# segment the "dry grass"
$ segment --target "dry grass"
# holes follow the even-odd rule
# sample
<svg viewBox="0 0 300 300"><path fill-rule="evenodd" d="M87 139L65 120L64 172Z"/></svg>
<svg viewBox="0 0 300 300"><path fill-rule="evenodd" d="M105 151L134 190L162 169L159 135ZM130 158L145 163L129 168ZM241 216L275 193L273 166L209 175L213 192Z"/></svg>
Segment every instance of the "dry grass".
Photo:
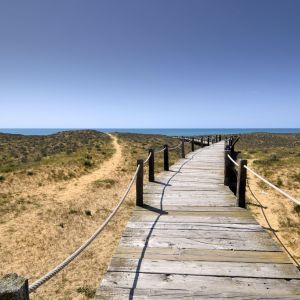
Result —
<svg viewBox="0 0 300 300"><path fill-rule="evenodd" d="M237 146L242 153L242 156L248 158L248 163L253 169L257 171L276 185L300 200L300 134L254 134L252 135L243 135ZM249 184L252 191L265 208L264 210L272 230L275 230L285 246L300 263L300 250L299 246L300 240L300 209L293 202L282 196L255 177L249 174L250 179ZM253 196L248 189L247 194L249 201L248 206L261 225L267 228L269 227L264 217Z"/></svg>
<svg viewBox="0 0 300 300"><path fill-rule="evenodd" d="M0 200L0 249L1 265L0 276L10 272L15 272L28 278L30 283L32 283L59 263L85 241L105 219L120 199L135 169L137 158L146 157L148 148L153 146L158 148L167 143L171 146L178 144L177 140L168 137L148 135L140 135L118 134L118 141L105 136L106 155L90 168L86 168L80 159L75 164L78 169L76 175L58 180L53 180L51 174L53 170L73 171L74 164L59 165L64 162L63 157L50 164L46 163L32 164L26 166L22 163L14 165L14 170L3 173L4 180L0 180L1 189ZM113 220L97 239L73 262L69 266L40 288L32 295L32 299L91 299L106 269L112 255L119 242L120 237L134 207L134 196L133 191ZM162 170L162 153L156 155L156 171ZM171 163L179 158L179 153L175 152L171 154ZM77 149L77 153L86 153L85 145ZM60 153L60 158L66 154Z"/></svg>

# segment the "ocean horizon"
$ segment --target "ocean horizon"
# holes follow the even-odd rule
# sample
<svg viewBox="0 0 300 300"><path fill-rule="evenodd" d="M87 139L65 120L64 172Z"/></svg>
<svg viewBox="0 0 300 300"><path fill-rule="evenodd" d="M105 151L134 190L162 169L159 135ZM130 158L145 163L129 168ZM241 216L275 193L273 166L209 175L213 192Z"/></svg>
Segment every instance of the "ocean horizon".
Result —
<svg viewBox="0 0 300 300"><path fill-rule="evenodd" d="M300 128L0 128L0 133L14 134L29 135L49 135L57 133L62 131L79 130L84 130L88 129L95 130L108 133L114 132L146 134L156 134L170 136L194 136L203 135L226 134L242 134L263 132L268 133L300 133Z"/></svg>

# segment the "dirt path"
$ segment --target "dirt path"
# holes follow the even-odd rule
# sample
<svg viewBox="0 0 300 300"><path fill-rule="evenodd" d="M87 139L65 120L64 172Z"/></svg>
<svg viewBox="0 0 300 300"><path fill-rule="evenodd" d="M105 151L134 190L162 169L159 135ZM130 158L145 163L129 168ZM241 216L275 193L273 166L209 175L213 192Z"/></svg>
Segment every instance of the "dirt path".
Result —
<svg viewBox="0 0 300 300"><path fill-rule="evenodd" d="M112 134L108 134L112 139L113 146L115 150L115 152L111 158L103 163L100 168L86 175L84 175L77 179L75 179L66 184L63 189L58 194L55 190L56 196L56 200L61 201L65 201L74 198L83 192L88 188L90 184L99 179L103 179L111 176L112 173L122 161L122 149L116 137Z"/></svg>

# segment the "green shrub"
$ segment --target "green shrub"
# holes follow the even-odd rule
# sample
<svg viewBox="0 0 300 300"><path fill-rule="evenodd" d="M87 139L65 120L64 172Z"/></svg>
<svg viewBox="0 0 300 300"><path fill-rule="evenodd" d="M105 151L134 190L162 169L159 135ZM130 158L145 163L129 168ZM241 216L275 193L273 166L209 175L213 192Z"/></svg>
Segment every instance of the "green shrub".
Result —
<svg viewBox="0 0 300 300"><path fill-rule="evenodd" d="M298 181L300 181L300 172L298 173L294 173L296 174L291 175L292 178Z"/></svg>
<svg viewBox="0 0 300 300"><path fill-rule="evenodd" d="M92 216L92 214L90 210L85 210L85 214L88 216Z"/></svg>
<svg viewBox="0 0 300 300"><path fill-rule="evenodd" d="M277 186L279 187L283 186L283 182L281 178L278 177L277 180Z"/></svg>
<svg viewBox="0 0 300 300"><path fill-rule="evenodd" d="M88 167L92 167L93 165L93 161L90 159L85 159L84 162L84 166Z"/></svg>
<svg viewBox="0 0 300 300"><path fill-rule="evenodd" d="M94 298L96 292L95 289L92 288L87 286L85 286L77 288L77 292L83 294L88 298Z"/></svg>

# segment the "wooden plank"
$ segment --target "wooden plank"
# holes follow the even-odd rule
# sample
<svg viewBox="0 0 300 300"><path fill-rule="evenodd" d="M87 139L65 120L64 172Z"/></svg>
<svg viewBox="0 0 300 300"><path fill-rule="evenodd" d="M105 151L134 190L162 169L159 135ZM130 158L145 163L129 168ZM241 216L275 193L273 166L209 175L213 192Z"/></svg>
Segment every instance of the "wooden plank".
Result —
<svg viewBox="0 0 300 300"><path fill-rule="evenodd" d="M153 228L157 229L180 230L194 230L217 231L238 231L245 232L243 231L262 232L266 232L260 225L256 224L225 224L219 223L221 224L199 223L165 223L160 221L158 222L133 222L129 221L126 228L149 229L153 229Z"/></svg>
<svg viewBox="0 0 300 300"><path fill-rule="evenodd" d="M194 199L206 201L204 200L217 200L215 201L227 200L236 201L236 199L233 195L226 193L220 194L222 193L210 192L206 192L184 191L179 191L171 193L170 191L166 192L165 192L163 196L159 193L148 194L144 194L144 199L148 201L159 199L163 200L165 202L169 200L183 199L183 198L187 200L194 200Z"/></svg>
<svg viewBox="0 0 300 300"><path fill-rule="evenodd" d="M181 223L207 223L220 224L218 223L234 224L238 223L243 224L256 224L256 221L252 217L248 216L235 216L237 217L230 216L226 216L218 215L214 216L204 215L203 216L197 215L178 214L176 215L172 214L164 215L160 215L156 213L150 214L142 214L134 213L130 221L143 222L151 222L155 221L159 217L160 221L167 223L169 222L174 223L174 222Z"/></svg>
<svg viewBox="0 0 300 300"><path fill-rule="evenodd" d="M201 237L196 238L188 236L186 237L171 237L171 238L166 235L162 236L152 235L141 237L126 236L122 236L120 244L123 246L132 247L130 246L139 247L145 247L147 242L147 247L159 247L182 248L207 249L243 250L264 251L281 251L275 243L270 239L254 239L250 240L240 239L235 239L233 235L232 237L229 236L225 238L219 237L220 238L208 237Z"/></svg>
<svg viewBox="0 0 300 300"><path fill-rule="evenodd" d="M133 272L157 274L165 274L190 275L213 276L236 277L267 278L292 279L300 279L300 272L291 264L253 263L229 262L193 261L168 260L148 259L131 259L114 257L112 260L108 270L114 272Z"/></svg>
<svg viewBox="0 0 300 300"><path fill-rule="evenodd" d="M186 206L175 204L177 205L171 205L163 204L163 209L169 213L173 211L179 211L181 210L186 212L190 212L194 211L198 212L203 211L209 212L210 211L214 212L216 211L220 212L225 211L232 211L237 208L236 207L232 205L222 206L202 206L192 205ZM140 207L136 208L137 211L144 211L145 209L146 208ZM147 204L146 209L150 210L151 210L152 206ZM150 203L155 203L160 204L160 201L154 201ZM228 205L232 203L228 201Z"/></svg>
<svg viewBox="0 0 300 300"><path fill-rule="evenodd" d="M288 258L285 253L281 252L252 251L239 251L217 250L212 250L202 249L200 252L199 249L193 249L187 248L183 249L173 248L147 248L146 250L140 247L125 247L119 246L114 256L114 257L135 259L139 259L142 257L146 259L162 260L190 261L199 261L230 262L243 262L285 264L291 264L291 262Z"/></svg>
<svg viewBox="0 0 300 300"><path fill-rule="evenodd" d="M162 237L167 236L172 239L173 238L188 237L192 239L199 239L197 238L206 239L231 239L237 241L246 239L250 241L253 239L258 240L269 240L273 242L270 238L269 234L264 231L252 231L248 230L244 231L240 229L238 231L233 227L228 226L221 227L207 226L206 228L196 229L191 230L190 228L186 229L162 228L157 228L155 225L151 228L133 228L127 227L123 233L123 237L139 237L143 238L149 235L153 236Z"/></svg>
<svg viewBox="0 0 300 300"><path fill-rule="evenodd" d="M191 217L195 216L199 217L200 222L201 218L208 217L214 218L218 217L235 218L241 218L241 219L245 218L253 220L255 220L247 210L239 209L235 210L233 207L231 210L217 211L180 211L182 210L176 211L171 211L167 212L167 216L169 217L176 216L182 216ZM158 214L159 213L146 209L143 210L141 209L137 210L135 210L133 216L157 216Z"/></svg>
<svg viewBox="0 0 300 300"><path fill-rule="evenodd" d="M102 282L102 286L107 287L127 288L148 289L187 290L194 292L200 292L200 294L208 296L212 294L222 294L226 293L239 295L266 296L274 296L278 297L287 296L300 296L300 280L296 279L287 280L283 279L252 278L230 277L183 275L169 274L156 274L121 272L107 272Z"/></svg>
<svg viewBox="0 0 300 300"><path fill-rule="evenodd" d="M209 293L206 291L192 291L181 289L161 289L153 288L145 289L115 288L107 287L103 287L97 291L95 297L96 300L107 300L116 299L120 300L137 299L141 300L142 299L183 299L187 300L204 299L221 299L250 300L257 300L258 296L251 293L229 292L224 293L216 292L212 289ZM300 299L300 296L294 296L284 295L264 295L258 299L273 300L279 300L283 299L285 300Z"/></svg>

